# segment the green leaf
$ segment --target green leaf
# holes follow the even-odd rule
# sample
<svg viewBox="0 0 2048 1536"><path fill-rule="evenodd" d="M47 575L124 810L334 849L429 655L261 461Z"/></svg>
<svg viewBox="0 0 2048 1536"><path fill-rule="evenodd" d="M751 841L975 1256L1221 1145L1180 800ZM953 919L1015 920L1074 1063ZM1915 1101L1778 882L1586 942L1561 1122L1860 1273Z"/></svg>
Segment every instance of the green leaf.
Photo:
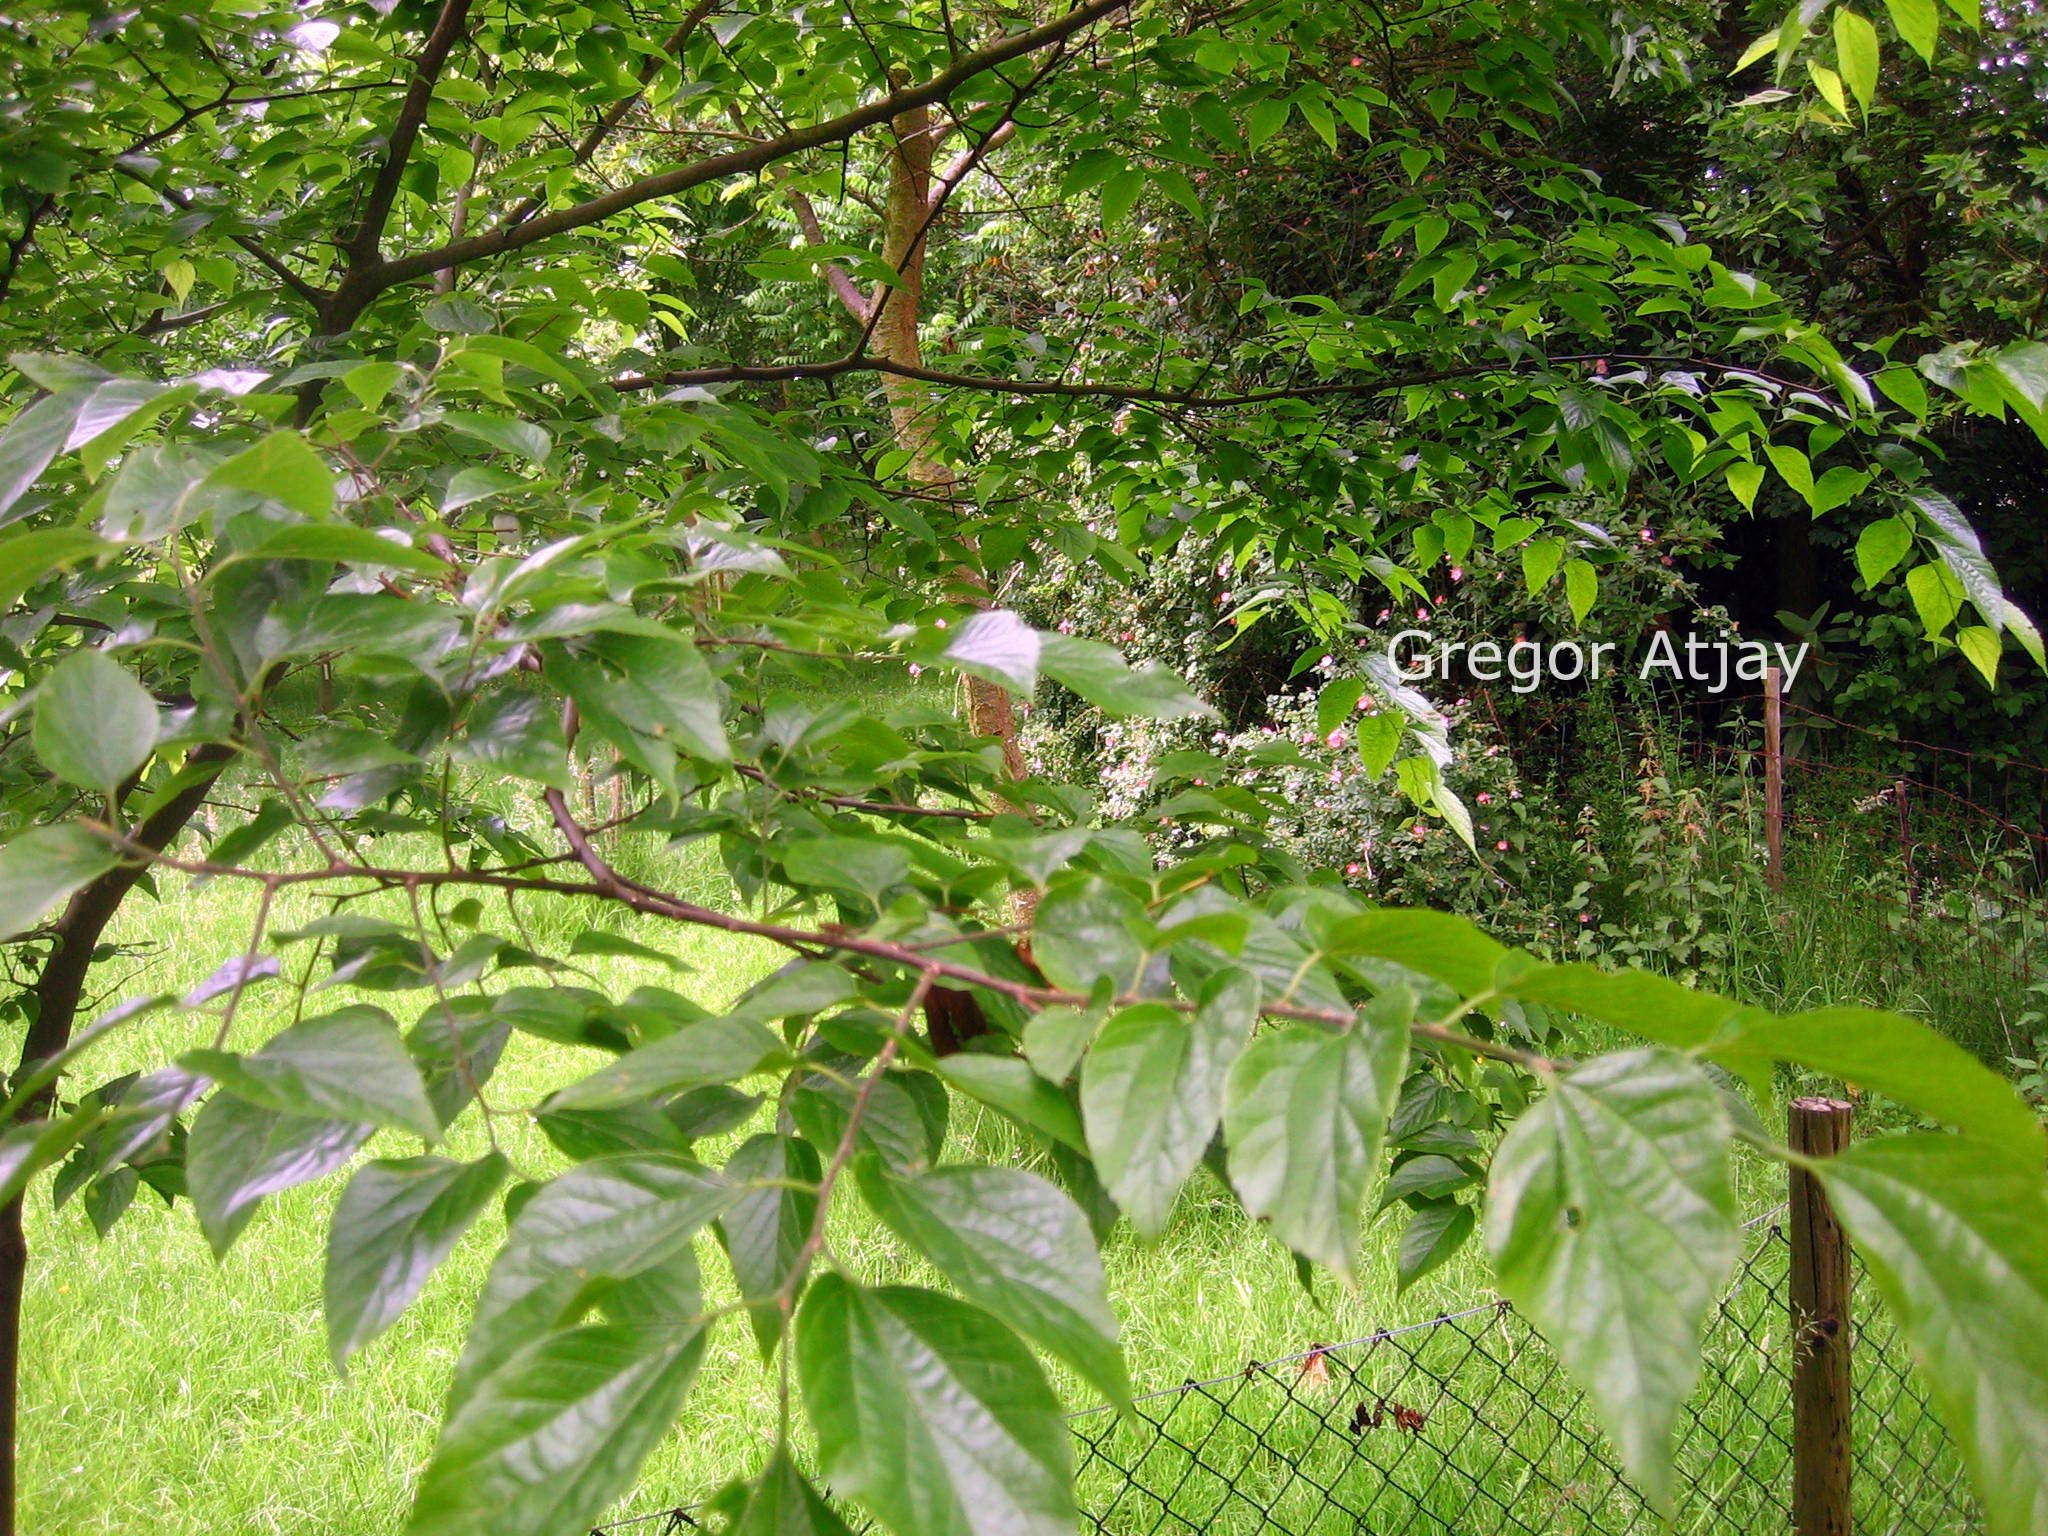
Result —
<svg viewBox="0 0 2048 1536"><path fill-rule="evenodd" d="M1387 909L1363 914L1336 924L1324 940L1324 947L1335 955L1390 959L1421 975L1447 983L1468 998L1491 989L1501 962L1510 952L1463 917L1420 909Z"/></svg>
<svg viewBox="0 0 2048 1536"><path fill-rule="evenodd" d="M1101 1016L1060 1005L1040 1010L1026 1022L1021 1039L1021 1047L1025 1057L1034 1070L1049 1082L1057 1085L1066 1083L1102 1024Z"/></svg>
<svg viewBox="0 0 2048 1536"><path fill-rule="evenodd" d="M946 1057L937 1064L944 1081L1018 1122L1080 1152L1086 1149L1081 1123L1067 1095L1050 1084L1024 1061L1013 1056L963 1051Z"/></svg>
<svg viewBox="0 0 2048 1536"><path fill-rule="evenodd" d="M326 462L294 431L277 431L221 464L208 475L204 483L209 487L241 490L280 503L315 519L326 518L334 508L334 477Z"/></svg>
<svg viewBox="0 0 2048 1536"><path fill-rule="evenodd" d="M770 1358L781 1338L784 1315L775 1298L795 1265L816 1214L817 1196L812 1190L777 1185L743 1190L719 1220L718 1233L732 1268L742 1301L746 1303L763 1360ZM763 1132L743 1143L728 1160L723 1174L738 1187L753 1181L787 1181L814 1184L823 1176L819 1154L809 1143L798 1138Z"/></svg>
<svg viewBox="0 0 2048 1536"><path fill-rule="evenodd" d="M970 615L959 627L946 646L945 657L959 667L1002 684L1026 696L1036 687L1043 637L1024 620L1009 610L989 610Z"/></svg>
<svg viewBox="0 0 2048 1536"><path fill-rule="evenodd" d="M1824 472L1816 482L1812 504L1813 514L1818 516L1853 501L1869 485L1871 477L1867 472L1838 464Z"/></svg>
<svg viewBox="0 0 2048 1536"><path fill-rule="evenodd" d="M90 397L88 393L68 391L47 396L22 409L0 434L0 526L12 520L7 514L64 448L82 409Z"/></svg>
<svg viewBox="0 0 2048 1536"><path fill-rule="evenodd" d="M1641 1050L1596 1058L1559 1080L1511 1129L1494 1157L1485 1220L1486 1241L1501 1290L1536 1325L1587 1393L1633 1479L1659 1508L1671 1507L1673 1429L1698 1375L1701 1330L1738 1256L1735 1199L1728 1169L1731 1133L1714 1084L1698 1067L1665 1051Z"/></svg>
<svg viewBox="0 0 2048 1536"><path fill-rule="evenodd" d="M915 1172L935 1163L943 1149L945 1128L950 1106L943 1084L929 1073L896 1070L887 1073L867 1091L867 1108L859 1123L857 1145L877 1153L893 1170ZM849 1083L815 1076L788 1098L789 1114L799 1132L815 1147L834 1148L841 1144L851 1123L857 1089ZM858 1068L851 1058L841 1058L837 1064L845 1076Z"/></svg>
<svg viewBox="0 0 2048 1536"><path fill-rule="evenodd" d="M1275 1236L1295 1252L1350 1280L1359 1238L1359 1214L1378 1165L1386 1124L1405 1072L1409 1037L1404 1019L1387 1018L1377 1022L1362 1021L1344 1035L1305 1025L1292 1025L1258 1034L1233 1065L1227 1082L1224 1115L1230 1177L1249 1214L1270 1223Z"/></svg>
<svg viewBox="0 0 2048 1536"><path fill-rule="evenodd" d="M1477 1222L1470 1207L1453 1200L1432 1200L1415 1209L1404 1229L1397 1251L1397 1290L1403 1292L1453 1257L1469 1237Z"/></svg>
<svg viewBox="0 0 2048 1536"><path fill-rule="evenodd" d="M340 523L306 523L280 528L240 553L254 559L352 563L407 571L428 576L446 575L450 567L437 556L371 529Z"/></svg>
<svg viewBox="0 0 2048 1536"><path fill-rule="evenodd" d="M1809 459L1802 451L1788 445L1771 444L1766 446L1765 452L1771 463L1790 487L1797 492L1810 508L1814 500L1815 484Z"/></svg>
<svg viewBox="0 0 2048 1536"><path fill-rule="evenodd" d="M1290 102L1285 98L1269 97L1252 104L1247 114L1246 135L1248 148L1255 153L1285 126L1290 110Z"/></svg>
<svg viewBox="0 0 2048 1536"><path fill-rule="evenodd" d="M1128 167L1115 173L1104 183L1102 191L1102 224L1106 230L1122 222L1135 203L1145 184L1146 178L1143 169L1138 167Z"/></svg>
<svg viewBox="0 0 2048 1536"><path fill-rule="evenodd" d="M1897 1014L1861 1007L1831 1006L1779 1017L1752 1011L1735 1030L1709 1044L1703 1054L1735 1069L1752 1060L1793 1063L1885 1095L1897 1102L2022 1157L2041 1158L2044 1152L2043 1128L2013 1085L1958 1045L1924 1024Z"/></svg>
<svg viewBox="0 0 2048 1536"><path fill-rule="evenodd" d="M1736 461L1728 464L1724 471L1726 482L1731 492L1746 510L1754 510L1755 499L1765 476L1764 467L1760 464L1748 461Z"/></svg>
<svg viewBox="0 0 2048 1536"><path fill-rule="evenodd" d="M455 432L536 464L544 464L553 446L551 435L536 423L499 416L467 412L446 412L442 421Z"/></svg>
<svg viewBox="0 0 2048 1536"><path fill-rule="evenodd" d="M1756 39L1746 48L1730 74L1738 73L1777 50L1780 40L1780 29L1775 28Z"/></svg>
<svg viewBox="0 0 2048 1536"><path fill-rule="evenodd" d="M188 1052L179 1062L189 1070L212 1077L223 1090L253 1104L287 1115L316 1119L355 1121L414 1132L429 1140L437 1139L442 1127L417 1070L389 1016L378 1008L358 1005L288 1027L250 1056L210 1049Z"/></svg>
<svg viewBox="0 0 2048 1536"><path fill-rule="evenodd" d="M1473 279L1478 269L1478 259L1471 251L1459 250L1446 255L1435 269L1432 281L1432 294L1435 305L1440 310L1448 312L1459 295Z"/></svg>
<svg viewBox="0 0 2048 1536"><path fill-rule="evenodd" d="M936 1169L908 1179L892 1178L874 1158L863 1158L856 1171L862 1195L885 1224L935 1266L969 1300L995 1314L1028 1339L1066 1360L1113 1402L1126 1402L1130 1391L1100 1258L1084 1214L1066 1194L1036 1175L1008 1168L955 1166Z"/></svg>
<svg viewBox="0 0 2048 1536"><path fill-rule="evenodd" d="M2007 604L1997 573L1984 553L1978 536L1960 509L1946 497L1931 491L1913 492L1909 498L1931 528L1932 539L1944 565L1987 624L1995 630L2004 627Z"/></svg>
<svg viewBox="0 0 2048 1536"><path fill-rule="evenodd" d="M729 1016L687 1024L674 1033L637 1048L555 1094L551 1106L564 1109L600 1108L748 1077L782 1052L782 1042L756 1018Z"/></svg>
<svg viewBox="0 0 2048 1536"><path fill-rule="evenodd" d="M455 758L495 772L566 790L573 786L558 705L537 694L509 689L477 702L452 745Z"/></svg>
<svg viewBox="0 0 2048 1536"><path fill-rule="evenodd" d="M1866 1141L1813 1164L1887 1308L1913 1347L1943 1425L1959 1445L1991 1536L2038 1536L2048 1525L2048 1312L2048 1194L2038 1154L2016 1159L2003 1148L1952 1136L1907 1135Z"/></svg>
<svg viewBox="0 0 2048 1536"><path fill-rule="evenodd" d="M659 779L672 775L675 749L721 766L731 760L731 748L725 736L717 680L688 638L608 633L590 642L588 656L550 645L545 648L548 674L575 700L590 723Z"/></svg>
<svg viewBox="0 0 2048 1536"><path fill-rule="evenodd" d="M36 753L53 775L80 787L110 795L150 757L158 731L157 707L151 697L123 667L99 650L78 650L54 667L37 690L33 729Z"/></svg>
<svg viewBox="0 0 2048 1536"><path fill-rule="evenodd" d="M796 1320L796 1362L807 1412L815 1431L822 1481L868 1508L899 1536L1071 1536L1076 1526L1070 1432L1034 1358L1005 1327L980 1309L936 1293L904 1287L859 1289L834 1273L815 1281Z"/></svg>
<svg viewBox="0 0 2048 1536"><path fill-rule="evenodd" d="M509 1171L509 1162L495 1151L470 1164L429 1157L371 1162L358 1169L337 1207L328 1233L324 1279L324 1308L331 1354L338 1368L397 1319L470 1224L481 1213Z"/></svg>
<svg viewBox="0 0 2048 1536"><path fill-rule="evenodd" d="M1845 7L1837 7L1833 25L1837 56L1837 68L1866 116L1875 97L1880 63L1880 47L1876 29L1867 18Z"/></svg>
<svg viewBox="0 0 2048 1536"><path fill-rule="evenodd" d="M746 1501L726 1531L726 1536L854 1536L850 1529L800 1474L784 1448L778 1447L766 1469L748 1490Z"/></svg>
<svg viewBox="0 0 2048 1536"><path fill-rule="evenodd" d="M263 1107L231 1094L215 1093L193 1121L187 1153L187 1184L201 1227L216 1255L225 1254L266 1195L309 1182L341 1168L371 1134L372 1126L352 1121L310 1118Z"/></svg>
<svg viewBox="0 0 2048 1536"><path fill-rule="evenodd" d="M1092 874L1080 879L1063 881L1043 899L1034 918L1033 955L1039 967L1054 986L1076 993L1091 993L1098 982L1105 981L1120 995L1136 988L1147 950L1139 935L1149 928L1144 909L1134 896Z"/></svg>
<svg viewBox="0 0 2048 1536"><path fill-rule="evenodd" d="M729 1180L686 1158L670 1154L628 1154L594 1159L569 1170L541 1188L520 1210L485 1283L456 1372L450 1403L457 1412L479 1387L538 1334L576 1321L607 1288L654 1269L687 1249L694 1234L729 1208L738 1193Z"/></svg>
<svg viewBox="0 0 2048 1536"><path fill-rule="evenodd" d="M1367 776L1376 780L1390 767L1401 744L1405 730L1405 717L1394 708L1383 708L1377 712L1360 716L1355 727L1358 750Z"/></svg>
<svg viewBox="0 0 2048 1536"><path fill-rule="evenodd" d="M1995 686L1997 669L2002 649L1999 637L1995 630L1979 625L1960 628L1954 637L1957 647L1983 677L1987 685Z"/></svg>
<svg viewBox="0 0 2048 1536"><path fill-rule="evenodd" d="M1194 694L1178 674L1154 661L1133 666L1113 647L1056 634L1043 636L1037 662L1039 670L1114 717L1165 720L1214 715L1215 711Z"/></svg>
<svg viewBox="0 0 2048 1536"><path fill-rule="evenodd" d="M660 1332L623 1324L590 1325L529 1339L453 1410L418 1487L407 1536L555 1536L588 1528L610 1502L631 1488L639 1468L680 1412L704 1349L705 1331L684 1315Z"/></svg>
<svg viewBox="0 0 2048 1536"><path fill-rule="evenodd" d="M1534 539L1523 546L1520 553L1520 562L1527 589L1532 596L1539 593L1557 570L1563 554L1563 541L1553 538Z"/></svg>
<svg viewBox="0 0 2048 1536"><path fill-rule="evenodd" d="M0 607L8 607L54 569L70 566L92 556L114 552L120 547L88 530L74 527L48 527L22 532L0 543Z"/></svg>
<svg viewBox="0 0 2048 1536"><path fill-rule="evenodd" d="M1530 967L1503 987L1504 995L1600 1020L1669 1047L1692 1048L1712 1038L1741 1008L1733 1002L1642 970L1606 971L1585 963Z"/></svg>
<svg viewBox="0 0 2048 1536"><path fill-rule="evenodd" d="M1960 585L1946 567L1924 563L1908 571L1906 578L1907 591L1927 637L1931 639L1940 636L1961 612L1962 592Z"/></svg>
<svg viewBox="0 0 2048 1536"><path fill-rule="evenodd" d="M1567 599L1575 624L1583 625L1596 600L1598 587L1597 572L1591 563L1583 559L1575 558L1566 562L1563 570Z"/></svg>
<svg viewBox="0 0 2048 1536"><path fill-rule="evenodd" d="M1387 1183L1381 1202L1383 1207L1411 1197L1434 1199L1451 1194L1474 1182L1476 1176L1473 1171L1454 1159L1440 1154L1429 1153L1407 1159L1395 1168Z"/></svg>
<svg viewBox="0 0 2048 1536"><path fill-rule="evenodd" d="M1243 1048L1261 997L1254 977L1229 967L1211 978L1192 1016L1162 1004L1139 1004L1109 1019L1081 1066L1081 1101L1089 1148L1105 1187L1141 1233L1154 1236L1164 1230L1179 1188L1198 1166L1221 1118L1225 1076Z"/></svg>
<svg viewBox="0 0 2048 1536"><path fill-rule="evenodd" d="M1860 534L1855 549L1855 559L1858 571L1867 587L1874 588L1904 557L1912 548L1913 536L1911 526L1900 517L1887 517L1867 525Z"/></svg>
<svg viewBox="0 0 2048 1536"><path fill-rule="evenodd" d="M1899 35L1926 61L1931 62L1938 39L1939 17L1934 0L1886 0L1890 16Z"/></svg>
<svg viewBox="0 0 2048 1536"><path fill-rule="evenodd" d="M907 880L911 867L910 853L902 846L870 836L830 835L800 839L787 844L780 850L785 871L794 885L855 892L867 896L879 909L884 893Z"/></svg>
<svg viewBox="0 0 2048 1536"><path fill-rule="evenodd" d="M115 866L117 857L106 841L71 823L54 826L31 828L0 848L0 940L26 931L68 896Z"/></svg>
<svg viewBox="0 0 2048 1536"><path fill-rule="evenodd" d="M1990 366L2000 385L2023 411L2035 418L2048 407L2048 343L2036 341L2021 341L2002 347L1991 359ZM2035 419L2036 431L2040 430L2039 422Z"/></svg>

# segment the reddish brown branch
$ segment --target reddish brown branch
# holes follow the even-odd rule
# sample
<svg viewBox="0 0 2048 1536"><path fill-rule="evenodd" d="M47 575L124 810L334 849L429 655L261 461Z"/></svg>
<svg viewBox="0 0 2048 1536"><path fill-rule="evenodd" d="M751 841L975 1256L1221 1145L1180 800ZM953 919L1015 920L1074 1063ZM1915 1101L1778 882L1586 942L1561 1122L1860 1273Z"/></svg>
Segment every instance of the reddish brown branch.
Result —
<svg viewBox="0 0 2048 1536"><path fill-rule="evenodd" d="M453 47L463 36L472 0L446 0L416 60L414 73L388 139L385 157L363 205L362 213L347 252L350 269L374 267L378 259L379 248L406 166L425 120L439 76Z"/></svg>

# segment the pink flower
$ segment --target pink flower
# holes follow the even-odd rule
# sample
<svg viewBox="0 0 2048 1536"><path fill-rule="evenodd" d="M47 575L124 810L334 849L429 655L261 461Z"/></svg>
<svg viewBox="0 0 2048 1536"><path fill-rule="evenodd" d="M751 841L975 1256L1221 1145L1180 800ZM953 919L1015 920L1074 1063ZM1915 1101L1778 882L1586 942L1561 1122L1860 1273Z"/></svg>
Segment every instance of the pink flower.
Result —
<svg viewBox="0 0 2048 1536"><path fill-rule="evenodd" d="M1449 571L1450 579L1454 582L1462 582L1464 574L1462 567L1453 565Z"/></svg>
<svg viewBox="0 0 2048 1536"><path fill-rule="evenodd" d="M1497 851L1506 852L1509 848L1509 842L1503 839L1496 842L1495 846Z"/></svg>
<svg viewBox="0 0 2048 1536"><path fill-rule="evenodd" d="M1591 920L1590 914L1582 913L1579 917L1580 924L1590 924Z"/></svg>
<svg viewBox="0 0 2048 1536"><path fill-rule="evenodd" d="M1640 530L1640 537L1643 543L1649 543L1654 542L1655 538L1654 530L1650 527L1646 526Z"/></svg>
<svg viewBox="0 0 2048 1536"><path fill-rule="evenodd" d="M1490 792L1480 791L1475 797L1478 804L1483 805L1490 804L1492 799Z"/></svg>
<svg viewBox="0 0 2048 1536"><path fill-rule="evenodd" d="M920 677L923 670L920 664L911 663L908 668L909 674L912 678Z"/></svg>
<svg viewBox="0 0 2048 1536"><path fill-rule="evenodd" d="M1362 867L1358 862L1351 862L1346 865L1345 870L1346 876L1355 877L1361 873Z"/></svg>
<svg viewBox="0 0 2048 1536"><path fill-rule="evenodd" d="M1331 749L1337 749L1345 746L1347 738L1345 731L1340 727L1330 731L1325 739L1325 745Z"/></svg>
<svg viewBox="0 0 2048 1536"><path fill-rule="evenodd" d="M1369 694L1362 694L1357 703L1356 708L1362 712L1371 709L1374 701Z"/></svg>

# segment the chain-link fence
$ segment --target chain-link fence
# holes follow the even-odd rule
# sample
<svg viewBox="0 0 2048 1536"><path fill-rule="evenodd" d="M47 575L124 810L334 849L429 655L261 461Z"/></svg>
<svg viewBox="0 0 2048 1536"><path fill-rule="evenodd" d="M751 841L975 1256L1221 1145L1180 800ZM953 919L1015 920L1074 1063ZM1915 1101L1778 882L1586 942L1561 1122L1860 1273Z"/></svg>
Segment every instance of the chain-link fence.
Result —
<svg viewBox="0 0 2048 1536"><path fill-rule="evenodd" d="M1621 1470L1578 1389L1531 1327L1505 1302L1495 1302L1143 1395L1128 1416L1104 1405L1071 1415L1084 1528L1110 1536L1320 1536L1365 1532L1420 1536L1619 1536L1661 1525ZM1787 1292L1789 1245L1778 1224L1754 1224L1741 1268L1706 1333L1701 1381L1681 1419L1675 1531L1765 1533L1791 1529L1791 1336ZM1980 1529L1957 1452L1934 1416L1902 1339L1860 1275L1853 1315L1854 1529L1869 1536L1957 1536ZM642 1536L699 1529L687 1506L600 1529Z"/></svg>

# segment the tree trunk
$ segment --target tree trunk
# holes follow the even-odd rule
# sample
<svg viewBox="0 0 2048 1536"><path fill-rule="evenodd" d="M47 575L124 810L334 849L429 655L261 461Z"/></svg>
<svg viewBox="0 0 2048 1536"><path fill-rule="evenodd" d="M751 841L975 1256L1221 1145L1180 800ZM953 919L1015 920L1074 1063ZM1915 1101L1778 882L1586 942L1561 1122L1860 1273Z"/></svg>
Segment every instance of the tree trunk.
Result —
<svg viewBox="0 0 2048 1536"><path fill-rule="evenodd" d="M879 309L871 345L877 355L914 368L923 364L919 334L927 237L933 218L932 194L933 128L929 108L917 107L894 117L882 259L900 275L897 287L878 289L872 302ZM954 472L934 455L933 391L919 379L882 375L897 446L909 455L908 477L939 503L954 503L957 489ZM971 731L999 742L1008 777L1019 780L1027 775L1013 703L1006 688L971 675L965 680L966 718ZM976 594L979 605L990 606L993 599L981 572L963 569L959 574Z"/></svg>
<svg viewBox="0 0 2048 1536"><path fill-rule="evenodd" d="M94 952L119 906L146 869L136 862L115 868L74 894L56 926L57 940L30 993L37 1008L26 1034L16 1079L69 1045ZM16 1464L21 1315L28 1259L21 1197L0 1208L0 1536L14 1536L16 1529ZM136 832L133 840L154 852L163 849L189 822L234 754L233 748L208 744L192 752L187 767L211 768L162 805ZM16 1123L45 1117L55 1096L54 1083L30 1098L17 1113Z"/></svg>

